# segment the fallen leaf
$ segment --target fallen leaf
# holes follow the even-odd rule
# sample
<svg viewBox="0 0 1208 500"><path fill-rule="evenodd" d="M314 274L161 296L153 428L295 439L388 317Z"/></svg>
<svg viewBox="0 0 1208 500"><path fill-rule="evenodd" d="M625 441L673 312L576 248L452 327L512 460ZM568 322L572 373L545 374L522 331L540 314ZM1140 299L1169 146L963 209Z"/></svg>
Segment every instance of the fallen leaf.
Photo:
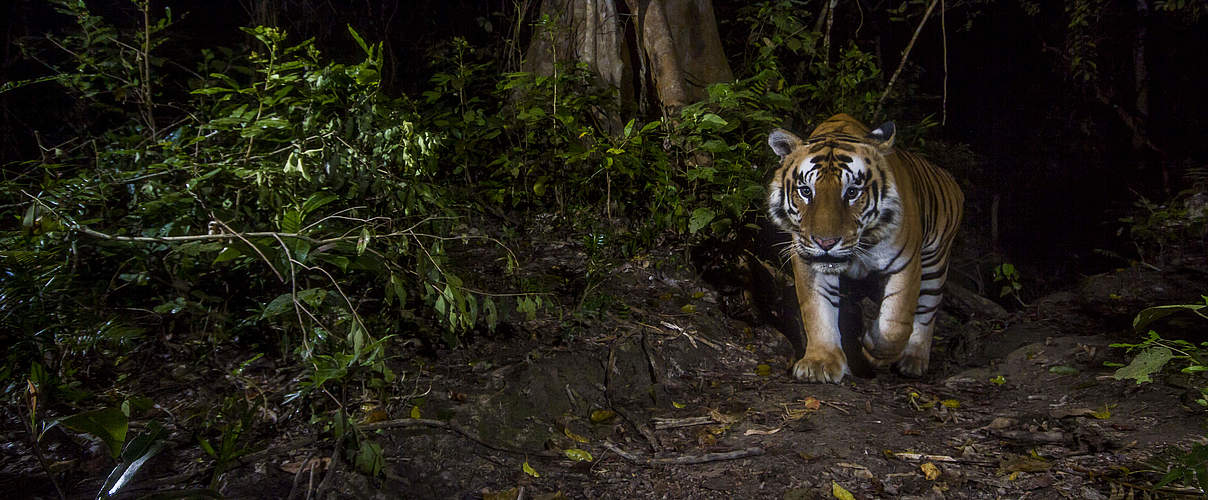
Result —
<svg viewBox="0 0 1208 500"><path fill-rule="evenodd" d="M1005 377L1000 374L988 380L992 383L1000 386L1006 383L1006 381Z"/></svg>
<svg viewBox="0 0 1208 500"><path fill-rule="evenodd" d="M388 419L388 413L383 409L379 408L368 412L362 420L362 424L366 424L384 421Z"/></svg>
<svg viewBox="0 0 1208 500"><path fill-rule="evenodd" d="M821 401L814 397L808 397L802 401L803 405L806 410L815 411L820 409Z"/></svg>
<svg viewBox="0 0 1208 500"><path fill-rule="evenodd" d="M517 487L514 487L509 489L496 492L489 492L483 491L482 496L483 500L516 500L519 496L519 491Z"/></svg>
<svg viewBox="0 0 1208 500"><path fill-rule="evenodd" d="M763 377L767 377L771 375L771 366L766 364L759 364L756 368L756 372L757 376Z"/></svg>
<svg viewBox="0 0 1208 500"><path fill-rule="evenodd" d="M685 313L690 314L694 313L696 310L696 306L692 304L685 304L685 305L681 307L681 311Z"/></svg>
<svg viewBox="0 0 1208 500"><path fill-rule="evenodd" d="M616 415L615 411L608 409L601 409L592 411L590 417L591 423L601 423L605 421L609 420L615 417Z"/></svg>
<svg viewBox="0 0 1208 500"><path fill-rule="evenodd" d="M1112 414L1109 407L1105 405L1102 410L1096 411L1092 413L1092 416L1097 419L1105 420L1110 418Z"/></svg>
<svg viewBox="0 0 1208 500"><path fill-rule="evenodd" d="M774 434L782 430L782 427L776 427L778 428L768 430L750 429L746 430L744 433L745 436L756 435L769 435Z"/></svg>
<svg viewBox="0 0 1208 500"><path fill-rule="evenodd" d="M527 474L533 477L540 477L540 474L532 468L526 460L522 465L522 470Z"/></svg>
<svg viewBox="0 0 1208 500"><path fill-rule="evenodd" d="M710 409L709 416L715 421L719 423L726 424L731 424L739 422L741 420L741 416L735 416L724 414L716 409Z"/></svg>
<svg viewBox="0 0 1208 500"><path fill-rule="evenodd" d="M1015 424L1015 420L1007 417L996 417L988 424L983 428L999 430L1007 428Z"/></svg>
<svg viewBox="0 0 1208 500"><path fill-rule="evenodd" d="M1052 463L1037 456L1015 455L1002 458L999 467L999 473L1038 472L1043 472L1047 471L1052 467Z"/></svg>
<svg viewBox="0 0 1208 500"><path fill-rule="evenodd" d="M593 456L588 452L584 450L575 448L563 450L563 452L566 456L572 460L577 461L585 461L590 462L594 460Z"/></svg>
<svg viewBox="0 0 1208 500"><path fill-rule="evenodd" d="M674 407L678 409L682 409L686 407L686 405L678 402L672 401L673 408Z"/></svg>
<svg viewBox="0 0 1208 500"><path fill-rule="evenodd" d="M410 412L410 418L415 419L421 419L421 412L418 406L413 406Z"/></svg>
<svg viewBox="0 0 1208 500"><path fill-rule="evenodd" d="M568 428L564 428L564 434L569 438L580 443L587 443L589 442L588 438L577 434L573 432Z"/></svg>
<svg viewBox="0 0 1208 500"><path fill-rule="evenodd" d="M923 473L925 478L930 481L936 480L941 474L939 468L932 463L928 462L920 465L920 469Z"/></svg>
<svg viewBox="0 0 1208 500"><path fill-rule="evenodd" d="M842 500L855 500L854 495L834 481L832 481L832 495L836 498Z"/></svg>
<svg viewBox="0 0 1208 500"><path fill-rule="evenodd" d="M940 401L941 405L947 408L955 409L960 407L961 405L959 401L954 399L948 399Z"/></svg>

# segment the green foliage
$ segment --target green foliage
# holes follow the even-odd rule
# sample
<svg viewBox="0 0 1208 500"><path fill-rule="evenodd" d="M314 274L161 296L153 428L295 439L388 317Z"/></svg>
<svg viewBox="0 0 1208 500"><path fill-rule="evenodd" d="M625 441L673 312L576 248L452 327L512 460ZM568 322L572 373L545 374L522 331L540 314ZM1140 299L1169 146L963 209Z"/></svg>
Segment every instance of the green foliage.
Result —
<svg viewBox="0 0 1208 500"><path fill-rule="evenodd" d="M253 47L205 48L196 61L168 61L157 55L170 43L171 11L152 12L149 2L135 2L147 22L111 23L77 0L57 0L54 5L77 23L73 29L22 48L29 57L48 63L46 77L5 84L0 93L53 86L80 103L69 136L47 146L45 156L5 167L16 172L0 180L0 192L20 205L0 232L0 334L9 346L0 376L11 400L29 380L79 429L104 438L125 468L111 476L114 489L158 450L155 439L136 436L121 454L117 426L92 425L83 415L103 416L77 367L125 377L147 351L170 341L205 366L220 348L233 344L249 353L242 365L222 371L241 384L258 359L291 360L299 369L283 403L307 408L315 423L331 429L359 470L376 476L385 464L381 447L357 432L343 406L352 393L389 401L398 382L398 345L415 337L456 346L466 331L507 320L532 320L557 305L540 282L525 282L505 300L471 288L470 275L453 257L459 246L500 243L466 229L466 213L546 218L581 242L590 259L583 269L588 285L571 320L615 307L612 298L591 292L609 274L608 259L642 252L664 242L740 239L764 210L765 174L775 161L765 142L768 131L787 122L807 126L838 111L867 116L877 99L881 73L874 56L853 43L826 55L796 1L765 1L747 7L739 21L751 27L750 54L737 80L710 86L708 98L656 118L633 115L584 65L555 64L550 73L499 72L481 50L458 38L434 54L430 88L416 100L382 93L383 47L348 29L360 53L340 63L325 57L310 39L299 41L270 26L243 29ZM255 444L263 401L227 395L221 407L183 420L213 464L213 481ZM506 247L500 265L508 275L518 264ZM537 25L538 37L559 29L547 19Z"/></svg>
<svg viewBox="0 0 1208 500"><path fill-rule="evenodd" d="M1004 262L993 268L993 281L997 284L1001 284L1000 297L1012 296L1022 303L1022 299L1020 293L1023 287L1020 273L1012 263Z"/></svg>
<svg viewBox="0 0 1208 500"><path fill-rule="evenodd" d="M1139 343L1115 343L1111 347L1124 348L1137 354L1128 365L1119 367L1114 375L1117 380L1130 379L1134 380L1139 384L1151 381L1151 376L1161 371L1169 362L1176 361L1183 365L1180 372L1193 377L1201 377L1208 369L1204 353L1208 348L1208 341L1197 345L1184 340L1163 338L1155 330L1149 330L1145 338ZM1157 321L1179 313L1192 313L1202 319L1208 319L1208 315L1205 311L1208 306L1208 296L1204 296L1204 304L1182 304L1158 306L1145 309L1134 318L1134 329L1139 332L1144 331L1148 326ZM1199 405L1208 408L1208 382L1200 378L1200 396L1195 400Z"/></svg>
<svg viewBox="0 0 1208 500"><path fill-rule="evenodd" d="M1141 260L1158 263L1181 254L1186 247L1202 241L1208 233L1208 197L1205 193L1203 185L1183 191L1162 203L1156 203L1142 196L1135 204L1134 214L1119 219L1123 225L1116 233L1121 236L1127 235L1131 240Z"/></svg>
<svg viewBox="0 0 1208 500"><path fill-rule="evenodd" d="M34 360L30 378L45 389L45 400L75 406L87 399L72 366L87 364L124 371L140 349L164 335L198 348L239 341L263 353L275 346L307 369L286 402L314 404L321 413L330 400L309 398L313 392L351 384L381 392L396 379L386 362L393 337L436 336L453 345L468 328L499 321L495 300L469 291L448 258L447 247L474 239L469 236L450 237L458 220L436 160L442 137L422 128L413 102L379 92L382 47L348 31L364 53L360 63L342 64L325 60L309 39L292 45L279 29L260 27L244 30L259 45L252 50L206 49L192 81L170 80L155 71L161 61L150 52L164 42L165 17L130 33L89 12L83 2L61 2L59 7L79 23L72 32L49 38L71 65L50 65L51 76L4 87L6 91L53 83L86 106L81 118L80 136L49 150L45 157L14 166L21 172L0 181L0 192L23 205L0 233L0 269L6 277L0 297L0 328L8 346L4 375L10 398L15 394L14 368ZM215 478L250 445L253 409L227 408L202 418L198 444L215 462ZM116 427L100 425L108 409L79 413L63 423L103 438L117 457L121 441ZM203 361L212 349L197 349Z"/></svg>
<svg viewBox="0 0 1208 500"><path fill-rule="evenodd" d="M1132 379L1138 384L1152 381L1151 376L1162 371L1172 360L1183 366L1179 371L1191 378L1194 386L1199 388L1195 402L1203 408L1208 408L1208 381L1204 377L1208 369L1208 358L1204 357L1208 349L1208 342L1194 344L1185 340L1164 338L1151 328L1142 341L1135 343L1115 343L1112 347L1125 348L1129 353L1137 353L1128 365L1108 364L1118 366L1114 376L1117 380ZM1171 450L1171 457L1157 459L1155 465L1166 472L1156 486L1161 487L1171 483L1181 483L1197 485L1201 489L1208 490L1208 446L1197 443L1188 451ZM1134 319L1133 326L1136 331L1142 331L1155 322L1173 315L1190 313L1199 319L1208 319L1208 296L1202 296L1203 303L1167 305L1148 308L1140 312Z"/></svg>

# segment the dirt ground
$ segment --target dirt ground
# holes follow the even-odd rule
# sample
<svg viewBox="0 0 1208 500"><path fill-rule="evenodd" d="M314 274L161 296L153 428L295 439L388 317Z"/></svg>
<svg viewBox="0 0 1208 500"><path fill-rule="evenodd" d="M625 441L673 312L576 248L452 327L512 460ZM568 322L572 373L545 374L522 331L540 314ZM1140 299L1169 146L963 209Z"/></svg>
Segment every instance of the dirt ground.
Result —
<svg viewBox="0 0 1208 500"><path fill-rule="evenodd" d="M662 255L636 258L608 270L604 280L577 282L584 253L574 245L550 243L530 249L525 271L566 289L564 300L582 300L585 313L560 317L550 311L468 339L467 346L447 351L418 346L398 358L399 393L366 428L387 459L380 478L367 478L333 454L328 432L306 426L304 417L292 416L290 426L259 437L259 451L241 458L220 480L220 492L229 498L310 498L317 490L341 498L786 498L1031 498L1198 497L1193 489L1147 490L1160 473L1144 473L1169 450L1204 440L1205 413L1188 398L1195 391L1172 375L1144 385L1114 379L1104 361L1125 361L1124 351L1108 345L1128 338L1131 317L1145 305L1191 301L1208 288L1203 273L1132 268L1087 278L1001 318L969 316L949 306L942 317L928 374L915 380L881 370L872 377L849 377L841 384L806 384L789 377L794 347L772 326L753 319L741 291L707 283L686 267L664 268ZM205 458L187 443L158 457L125 495L207 484ZM20 497L53 497L17 431L10 428L5 435L3 489ZM71 496L90 496L105 477L104 466L85 460L70 462ZM196 379L179 397L207 398L206 386ZM288 408L272 401L273 418L285 418ZM160 382L164 391L180 391L187 383Z"/></svg>

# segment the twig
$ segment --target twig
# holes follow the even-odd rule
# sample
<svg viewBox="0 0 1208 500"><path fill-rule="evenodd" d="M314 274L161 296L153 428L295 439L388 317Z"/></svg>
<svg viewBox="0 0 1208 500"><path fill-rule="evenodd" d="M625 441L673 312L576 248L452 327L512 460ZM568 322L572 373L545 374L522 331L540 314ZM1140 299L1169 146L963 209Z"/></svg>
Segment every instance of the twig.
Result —
<svg viewBox="0 0 1208 500"><path fill-rule="evenodd" d="M630 462L647 465L687 465L736 459L764 455L764 450L760 447L753 447L725 452L707 453L703 455L682 455L674 457L654 458L643 458L641 455L625 451L610 442L606 441L601 444L607 449L615 453Z"/></svg>
<svg viewBox="0 0 1208 500"><path fill-rule="evenodd" d="M905 452L894 452L891 456L900 460L937 462L954 463L983 466L991 467L989 466L997 467L999 463L995 462L954 458L950 456Z"/></svg>
<svg viewBox="0 0 1208 500"><path fill-rule="evenodd" d="M676 418L653 418L654 428L659 430L711 424L716 421L710 416L700 416L698 417Z"/></svg>
<svg viewBox="0 0 1208 500"><path fill-rule="evenodd" d="M878 100L876 108L873 114L874 118L880 114L884 102L900 75L917 39L920 34L922 29L939 0L932 0L929 5L923 17L918 24L912 37L904 51L901 59L886 88Z"/></svg>

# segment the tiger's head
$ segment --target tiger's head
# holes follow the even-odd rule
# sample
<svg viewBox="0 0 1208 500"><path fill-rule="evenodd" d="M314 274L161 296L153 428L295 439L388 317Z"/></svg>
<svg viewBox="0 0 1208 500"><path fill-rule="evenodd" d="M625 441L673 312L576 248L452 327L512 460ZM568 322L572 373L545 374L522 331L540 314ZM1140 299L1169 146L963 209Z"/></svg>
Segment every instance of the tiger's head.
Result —
<svg viewBox="0 0 1208 500"><path fill-rule="evenodd" d="M769 186L769 212L773 221L792 235L792 250L818 273L840 274L891 232L902 212L890 163L895 132L894 124L889 122L870 132L864 125L847 115L838 115L821 124L808 139L804 141L788 131L778 129L769 134L768 143L782 161Z"/></svg>

